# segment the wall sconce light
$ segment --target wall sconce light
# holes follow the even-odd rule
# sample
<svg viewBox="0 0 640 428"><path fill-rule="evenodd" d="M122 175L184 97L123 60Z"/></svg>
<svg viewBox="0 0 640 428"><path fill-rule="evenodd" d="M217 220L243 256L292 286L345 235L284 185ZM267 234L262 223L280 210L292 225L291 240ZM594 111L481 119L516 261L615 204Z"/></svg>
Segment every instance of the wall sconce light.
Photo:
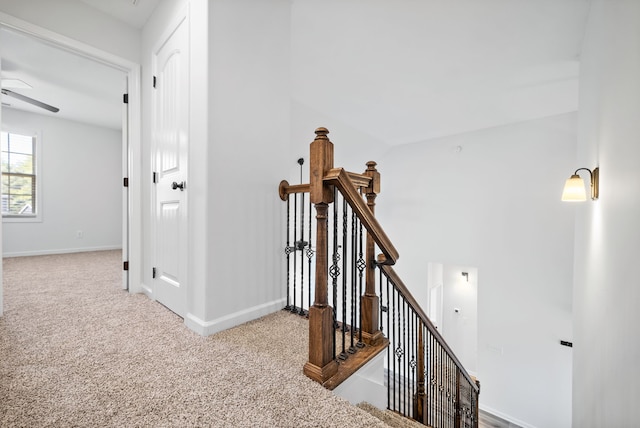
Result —
<svg viewBox="0 0 640 428"><path fill-rule="evenodd" d="M467 272L462 272L461 275L466 278L467 283L469 280L469 273Z"/></svg>
<svg viewBox="0 0 640 428"><path fill-rule="evenodd" d="M596 201L599 197L599 167L597 167L592 171L587 168L578 168L571 177L566 181L562 195L561 201L586 201L586 193L583 179L578 175L578 171L584 170L589 171L591 183L591 199Z"/></svg>

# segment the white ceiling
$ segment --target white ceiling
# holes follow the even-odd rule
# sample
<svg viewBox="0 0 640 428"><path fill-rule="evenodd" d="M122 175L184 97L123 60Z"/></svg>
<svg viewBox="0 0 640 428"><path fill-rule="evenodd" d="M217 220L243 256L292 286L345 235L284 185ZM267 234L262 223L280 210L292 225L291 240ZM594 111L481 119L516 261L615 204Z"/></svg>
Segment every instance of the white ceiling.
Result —
<svg viewBox="0 0 640 428"><path fill-rule="evenodd" d="M295 0L293 8L292 77L293 96L296 101L390 144L408 143L553 115L577 110L579 56L590 4L590 0L322 0Z"/></svg>
<svg viewBox="0 0 640 428"><path fill-rule="evenodd" d="M299 103L390 144L404 144L577 110L579 57L591 0L293 0L292 7L291 77L293 102ZM3 77L17 77L35 87L21 93L61 108L59 115L114 128L120 128L123 73L5 29L1 32L3 53ZM91 6L136 28L142 27L160 0L109 0L76 0ZM16 108L29 108L7 97L2 98Z"/></svg>
<svg viewBox="0 0 640 428"><path fill-rule="evenodd" d="M84 3L97 9L135 28L141 29L144 25L160 1L160 0L80 0Z"/></svg>
<svg viewBox="0 0 640 428"><path fill-rule="evenodd" d="M6 96L2 97L2 106L91 124L114 129L122 129L123 95L126 89L126 76L124 72L70 52L60 49L29 36L2 27L0 31L0 39L2 43L2 79L19 79L33 87L32 89L9 89L20 94L54 106L61 110L57 113L52 113L28 103Z"/></svg>

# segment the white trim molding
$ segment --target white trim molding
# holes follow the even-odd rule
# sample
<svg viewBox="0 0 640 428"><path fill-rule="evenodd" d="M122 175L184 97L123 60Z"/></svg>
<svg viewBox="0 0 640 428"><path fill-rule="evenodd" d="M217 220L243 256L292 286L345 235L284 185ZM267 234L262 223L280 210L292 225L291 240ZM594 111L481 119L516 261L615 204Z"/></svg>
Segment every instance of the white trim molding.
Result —
<svg viewBox="0 0 640 428"><path fill-rule="evenodd" d="M122 246L102 246L100 247L92 247L74 248L58 249L42 250L19 252L5 253L1 256L4 258L11 257L21 257L36 256L49 255L64 254L86 252L102 251L117 250L122 250Z"/></svg>
<svg viewBox="0 0 640 428"><path fill-rule="evenodd" d="M208 336L259 318L283 309L286 304L286 298L276 300L259 305L236 312L213 320L207 321L202 320L189 312L186 316L184 322L187 327L193 331L203 336Z"/></svg>
<svg viewBox="0 0 640 428"><path fill-rule="evenodd" d="M512 417L499 411L486 406L480 405L480 410L484 411L498 417L507 421L515 424L523 428L537 428L533 425L529 424L525 422Z"/></svg>

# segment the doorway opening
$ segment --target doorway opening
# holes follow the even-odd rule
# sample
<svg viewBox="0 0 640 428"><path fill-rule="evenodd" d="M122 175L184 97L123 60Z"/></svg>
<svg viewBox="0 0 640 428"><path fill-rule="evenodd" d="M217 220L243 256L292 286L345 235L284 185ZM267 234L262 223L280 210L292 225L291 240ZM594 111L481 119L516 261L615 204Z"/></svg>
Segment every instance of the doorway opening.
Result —
<svg viewBox="0 0 640 428"><path fill-rule="evenodd" d="M429 262L428 267L427 285L428 291L428 297L427 314L449 345L460 361L470 374L477 375L477 351L478 323L477 318L478 272L477 267Z"/></svg>
<svg viewBox="0 0 640 428"><path fill-rule="evenodd" d="M110 113L116 116L118 130L113 130L117 147L112 150L119 151L117 162L121 173L113 183L113 191L119 195L116 200L122 208L118 216L122 218L120 229L123 261L128 263L129 270L125 272L123 263L123 288L127 288L132 292L140 291L140 276L141 244L140 234L141 216L139 180L135 180L140 170L134 166L140 164L140 65L81 43L13 18L7 15L0 14L0 35L3 39L2 77L18 71L23 66L35 74L34 68L43 68L45 73L49 70L51 79L55 78L53 71L35 63L21 63L10 58L11 41L17 38L26 43L38 44L41 48L59 52L84 64L91 70L101 69L119 79L117 93L111 95L116 101L111 103L117 110ZM91 250L91 243L87 243L87 232L78 228L72 232L79 248L87 247ZM86 91L86 79L79 79L77 91ZM10 108L28 113L30 106L18 108L17 103ZM93 86L100 86L100 77L92 74ZM8 97L3 96L3 104L0 114L9 106L4 105ZM39 85L43 82L32 76L32 82ZM128 104L124 103L124 94L128 94ZM0 306L2 303L2 289L0 285ZM38 111L36 106L35 114L48 114ZM125 187L125 177L130 185ZM72 182L69 187L69 192L74 187ZM5 38L10 38L9 43L5 43ZM4 252L0 242L0 252ZM69 96L82 96L76 93ZM68 116L63 119L74 120ZM111 125L102 125L109 129ZM46 203L44 209L46 219ZM91 108L87 103L87 109Z"/></svg>

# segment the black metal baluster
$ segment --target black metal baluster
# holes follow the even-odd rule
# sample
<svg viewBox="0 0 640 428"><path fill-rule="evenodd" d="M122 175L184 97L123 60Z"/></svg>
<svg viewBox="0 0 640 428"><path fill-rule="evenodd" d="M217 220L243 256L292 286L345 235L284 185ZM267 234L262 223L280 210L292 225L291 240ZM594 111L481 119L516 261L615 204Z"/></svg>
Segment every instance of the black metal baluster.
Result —
<svg viewBox="0 0 640 428"><path fill-rule="evenodd" d="M389 306L389 293L388 295L389 288L388 279L387 282L387 303L386 307L383 303L384 294L384 290L382 282L382 271L378 266L379 276L380 302L379 315L380 327L380 331L384 333L385 331L387 336L391 335L390 334L389 325L388 321L389 319L389 314L388 310ZM386 311L387 317L386 315L387 323L387 329L384 331L383 316ZM374 261L370 261L368 262L374 263Z"/></svg>
<svg viewBox="0 0 640 428"><path fill-rule="evenodd" d="M402 347L405 354L407 350L407 328L406 313L407 307L405 299L403 295L402 300L402 339L403 343ZM402 379L403 383L402 387L404 400L404 415L407 416L407 402L406 398L408 370L408 359L404 357L403 375Z"/></svg>
<svg viewBox="0 0 640 428"><path fill-rule="evenodd" d="M427 367L426 372L427 379L426 390L427 397L426 401L427 403L426 407L427 415L427 425L433 426L434 423L433 412L434 401L433 388L433 340L431 332L425 328L427 336L427 351L425 357L425 363Z"/></svg>
<svg viewBox="0 0 640 428"><path fill-rule="evenodd" d="M409 341L411 357L409 364L410 368L409 395L409 414L411 417L414 413L414 403L413 397L415 397L416 391L416 386L415 382L416 376L416 350L417 346L416 325L416 320L415 313L412 309L409 313L410 317Z"/></svg>
<svg viewBox="0 0 640 428"><path fill-rule="evenodd" d="M447 352L446 357L447 364L446 375L445 377L447 382L446 394L447 406L448 426L452 428L453 414L452 410L451 393L451 384L452 386L451 377L451 362L449 358L449 354Z"/></svg>
<svg viewBox="0 0 640 428"><path fill-rule="evenodd" d="M294 253L293 262L293 269L294 273L293 282L293 298L292 303L291 312L296 312L296 300L297 278L298 274L297 269L297 262L296 264L297 259ZM295 251L297 240L298 242L297 235L297 224L298 212L297 193L294 193L294 232L293 241L294 245L293 250Z"/></svg>
<svg viewBox="0 0 640 428"><path fill-rule="evenodd" d="M432 368L431 364L432 358L432 352L431 333L425 325L423 325L423 331L425 334L425 357L424 361L425 367L425 410L427 417L426 419L427 425L432 424L432 410L431 412L432 400L431 382Z"/></svg>
<svg viewBox="0 0 640 428"><path fill-rule="evenodd" d="M306 246L306 242L304 240L304 219L305 194L301 192L301 226L300 224L301 235L299 243L296 243L296 248L300 250L300 265L301 269L300 290L300 305L298 313L301 315L305 315L304 306L304 287L305 289L304 280L304 256L305 258L304 250Z"/></svg>
<svg viewBox="0 0 640 428"><path fill-rule="evenodd" d="M391 347L387 345L387 408L391 409L391 394L390 394L392 386L391 385L391 363L392 359L391 354ZM390 336L390 313L388 309L390 305L389 298L389 282L385 276L386 281L387 299L386 322L387 328L387 336ZM380 288L381 300L380 319L381 325L380 329L383 330L382 323L383 319L382 316L383 312L382 308L385 306L382 304L383 298L383 278L382 271L383 270L379 269L379 284ZM391 340L391 337L387 338Z"/></svg>
<svg viewBox="0 0 640 428"><path fill-rule="evenodd" d="M393 377L393 389L392 393L393 401L393 406L392 410L397 410L396 405L396 363L397 359L396 342L395 344L397 324L396 319L395 290L396 289L392 289L391 298L390 311L390 316L392 316L392 327L393 331L390 335L390 344L393 348L393 369L392 373Z"/></svg>
<svg viewBox="0 0 640 428"><path fill-rule="evenodd" d="M314 256L315 252L312 246L312 218L313 220L312 211L312 204L310 199L309 202L309 237L309 245L307 250L308 266L308 273L309 271L308 279L308 297L307 316L308 314L308 310L312 304L311 300L312 300L311 292L312 290L312 272L313 274L312 265L312 260Z"/></svg>
<svg viewBox="0 0 640 428"><path fill-rule="evenodd" d="M445 428L444 410L443 412L444 406L444 399L443 395L444 387L443 383L444 377L444 353L442 347L439 347L439 363L440 373L439 377L440 381L439 390L439 397L440 403L439 408L439 412L441 416L440 421L440 425Z"/></svg>
<svg viewBox="0 0 640 428"><path fill-rule="evenodd" d="M434 410L435 423L441 425L441 411L439 411L440 399L440 392L438 382L438 380L441 375L438 361L440 357L440 349L438 343L434 340L434 345L436 346L435 351L435 360L436 362L434 368L434 379L435 385L434 396L436 403Z"/></svg>
<svg viewBox="0 0 640 428"><path fill-rule="evenodd" d="M359 276L358 280L359 288L358 294L359 314L359 334L357 346L361 348L365 346L362 340L362 307L363 285L363 274L366 264L363 258L363 228L362 224L358 219L358 229L359 249L357 266L359 271ZM382 306L382 298L380 298L380 306Z"/></svg>
<svg viewBox="0 0 640 428"><path fill-rule="evenodd" d="M454 378L455 372L453 369L452 359L451 361L449 354L447 354L448 366L447 378L448 380L447 398L449 409L449 423L452 428L455 424L455 404L453 396L453 392Z"/></svg>
<svg viewBox="0 0 640 428"><path fill-rule="evenodd" d="M333 297L333 305L332 309L333 315L333 355L336 356L336 330L338 325L337 318L337 286L338 288L337 279L340 273L340 269L338 264L340 257L338 252L337 229L337 207L338 203L337 201L338 193L337 188L334 187L333 218L333 236L332 240L333 246L333 254L332 259L333 263L330 269L329 275L332 277Z"/></svg>
<svg viewBox="0 0 640 428"><path fill-rule="evenodd" d="M287 300L285 308L286 310L290 310L291 306L290 305L290 256L291 252L290 241L290 199L287 195L287 209L286 232L286 245L285 250L287 267L286 268L286 272L287 280L286 278L287 292Z"/></svg>
<svg viewBox="0 0 640 428"><path fill-rule="evenodd" d="M342 204L342 259L343 263L342 268L342 325L341 334L342 346L339 358L345 361L348 357L346 350L346 332L348 328L347 321L347 272L347 244L347 201L343 197Z"/></svg>
<svg viewBox="0 0 640 428"><path fill-rule="evenodd" d="M412 403L411 396L412 398L413 382L412 383L413 372L412 362L413 356L413 349L414 343L412 333L412 309L407 301L406 303L407 307L407 316L406 314L407 322L407 372L406 383L407 385L406 390L407 412L407 417L411 416Z"/></svg>
<svg viewBox="0 0 640 428"><path fill-rule="evenodd" d="M356 275L356 256L357 252L356 243L356 238L355 234L356 230L355 226L356 216L354 211L350 209L351 213L351 221L350 225L351 237L350 255L351 253L350 264L350 284L351 296L350 307L351 312L350 316L351 322L350 344L349 353L353 354L358 351L355 347L355 337L356 331L359 327L356 320L356 292L357 288Z"/></svg>

